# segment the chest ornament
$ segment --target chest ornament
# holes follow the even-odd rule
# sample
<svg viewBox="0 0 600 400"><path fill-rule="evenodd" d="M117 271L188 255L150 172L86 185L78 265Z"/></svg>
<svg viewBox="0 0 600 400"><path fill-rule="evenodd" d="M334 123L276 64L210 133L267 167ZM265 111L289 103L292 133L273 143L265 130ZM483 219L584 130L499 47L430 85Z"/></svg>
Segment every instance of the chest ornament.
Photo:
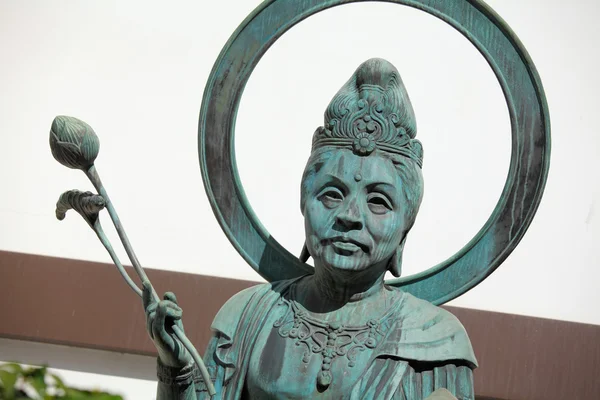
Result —
<svg viewBox="0 0 600 400"><path fill-rule="evenodd" d="M359 353L369 349L375 349L381 342L385 336L393 319L397 305L393 305L381 318L369 320L365 325L357 326L347 326L335 321L323 321L316 318L296 303L292 296L290 300L280 299L280 305L288 307L285 314L274 323L274 327L281 337L294 340L296 346L304 346L305 350L302 359L302 363L309 363L314 353L322 356L321 369L317 377L317 386L324 390L329 387L333 379L331 372L331 364L337 358L345 358L350 368L356 365L356 358Z"/></svg>

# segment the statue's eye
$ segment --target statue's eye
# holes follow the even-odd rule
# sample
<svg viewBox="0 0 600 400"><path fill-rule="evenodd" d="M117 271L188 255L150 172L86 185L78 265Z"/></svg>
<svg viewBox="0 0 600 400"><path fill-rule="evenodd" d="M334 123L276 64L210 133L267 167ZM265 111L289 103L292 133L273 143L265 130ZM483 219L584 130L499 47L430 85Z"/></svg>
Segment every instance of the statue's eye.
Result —
<svg viewBox="0 0 600 400"><path fill-rule="evenodd" d="M373 213L378 214L383 214L388 212L393 209L391 201L384 195L380 193L370 193L367 198L368 207Z"/></svg>
<svg viewBox="0 0 600 400"><path fill-rule="evenodd" d="M343 193L339 189L335 188L328 188L323 190L319 196L319 200L328 208L334 208L338 206L342 202L344 198Z"/></svg>

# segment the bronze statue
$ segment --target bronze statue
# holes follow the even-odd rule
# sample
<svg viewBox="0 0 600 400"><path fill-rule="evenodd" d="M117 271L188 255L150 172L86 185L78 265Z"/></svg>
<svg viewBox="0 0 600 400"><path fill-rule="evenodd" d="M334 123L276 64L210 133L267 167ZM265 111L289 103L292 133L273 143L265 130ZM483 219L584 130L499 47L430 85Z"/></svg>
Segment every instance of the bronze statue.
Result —
<svg viewBox="0 0 600 400"><path fill-rule="evenodd" d="M375 399L425 399L437 388L446 388L459 399L473 399L472 371L476 362L467 334L457 319L446 311L383 282L386 271L400 276L404 243L417 215L423 193L422 146L416 139L416 121L406 90L396 68L383 59L371 59L362 64L332 100L325 113L325 125L315 131L312 151L303 175L300 205L305 219L306 242L302 258L314 258L315 274L253 287L236 295L225 304L211 325L214 332L204 358L220 399ZM144 299L149 332L158 350L159 400L204 398L206 388L200 376L194 372L190 356L169 332L169 327L182 316L173 294L167 294L159 304L151 299L151 287L146 285Z"/></svg>
<svg viewBox="0 0 600 400"><path fill-rule="evenodd" d="M63 165L84 171L98 192L65 191L57 203L56 215L61 220L70 208L80 213L102 242L129 286L143 298L148 331L158 350L159 400L229 399L434 399L443 398L474 399L472 372L477 363L465 330L451 314L437 307L471 289L495 270L517 245L527 229L540 202L549 167L550 132L548 111L540 79L525 49L505 23L481 1L430 2L425 0L393 0L389 2L413 6L442 19L464 34L478 48L498 76L510 110L513 146L510 169L502 196L488 221L468 244L450 259L418 275L384 282L386 271L400 277L404 243L417 215L423 191L423 149L416 137L416 122L407 93L397 70L386 60L370 59L361 65L326 108L324 125L314 133L312 150L302 180L300 205L305 221L306 241L299 260L284 250L257 221L241 192L234 161L232 141L241 92L258 60L279 37L299 21L327 8L360 0L325 0L303 1L267 0L246 19L224 47L209 77L200 114L199 153L205 187L219 223L239 253L268 283L239 292L222 307L212 324L213 335L203 361L183 332L182 313L172 292L159 299L139 263L94 164L100 144L90 125L71 117L56 117L49 136L53 155ZM97 214L106 207L130 260L143 283L142 290L129 278L101 227ZM312 256L315 269L304 263Z"/></svg>

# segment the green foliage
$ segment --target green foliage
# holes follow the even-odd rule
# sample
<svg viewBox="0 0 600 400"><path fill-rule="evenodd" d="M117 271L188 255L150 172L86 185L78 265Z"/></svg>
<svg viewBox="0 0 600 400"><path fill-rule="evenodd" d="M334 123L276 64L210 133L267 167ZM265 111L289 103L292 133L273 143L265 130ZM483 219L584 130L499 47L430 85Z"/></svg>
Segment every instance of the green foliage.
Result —
<svg viewBox="0 0 600 400"><path fill-rule="evenodd" d="M59 399L70 400L122 400L121 396L106 393L98 391L91 391L72 388L65 385L59 377L51 373L44 367L33 367L25 368L18 364L14 363L0 364L0 400L24 400L28 399L49 400Z"/></svg>

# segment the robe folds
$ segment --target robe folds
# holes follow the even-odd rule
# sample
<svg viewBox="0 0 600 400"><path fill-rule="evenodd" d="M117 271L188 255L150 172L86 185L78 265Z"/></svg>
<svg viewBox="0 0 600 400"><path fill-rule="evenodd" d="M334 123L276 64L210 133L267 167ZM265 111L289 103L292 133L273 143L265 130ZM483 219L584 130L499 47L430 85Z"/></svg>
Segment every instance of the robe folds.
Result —
<svg viewBox="0 0 600 400"><path fill-rule="evenodd" d="M468 336L459 321L450 313L429 303L396 289L399 293L401 303L390 329L374 350L367 367L350 392L341 398L349 400L375 399L406 400L424 400L437 388L446 388L459 399L474 399L472 377L472 370L477 364ZM282 295L296 279L251 287L233 296L221 309L212 323L213 337L209 343L204 359L218 393L212 399L227 400L243 400L247 374L254 344L270 313L280 301ZM199 373L195 370L192 383L182 386L159 384L158 400L173 400L211 399Z"/></svg>

